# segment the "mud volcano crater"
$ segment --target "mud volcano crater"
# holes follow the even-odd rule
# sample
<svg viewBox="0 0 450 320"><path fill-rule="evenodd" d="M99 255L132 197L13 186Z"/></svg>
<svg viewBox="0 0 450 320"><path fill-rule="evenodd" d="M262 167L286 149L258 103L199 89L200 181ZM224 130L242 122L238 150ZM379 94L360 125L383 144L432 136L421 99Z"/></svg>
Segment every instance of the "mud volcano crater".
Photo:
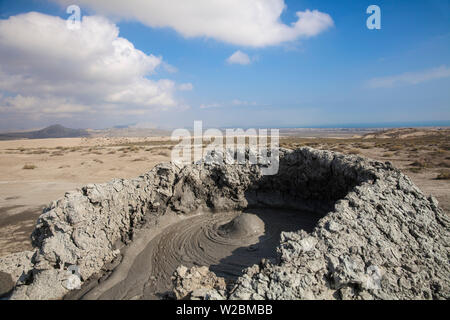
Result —
<svg viewBox="0 0 450 320"><path fill-rule="evenodd" d="M260 167L255 165L195 164L180 167L173 164L162 164L135 180L115 180L106 184L88 185L51 204L40 217L32 236L35 248L26 280L19 280L10 298L61 298L71 291L67 283L67 266L78 265L81 281L93 284L77 297L136 299L154 298L156 293L169 283L172 271L177 265L200 266L205 265L218 276L232 279L234 284L226 288L210 285L200 275L198 285L184 291L203 289L201 298L212 299L444 299L450 298L448 257L449 247L449 220L434 198L425 196L407 177L389 163L383 163L327 151L303 148L296 150L280 150L279 173L271 176L262 175ZM98 275L109 269L114 269L107 279L98 285ZM177 275L177 284L183 287L183 278L193 274Z"/></svg>

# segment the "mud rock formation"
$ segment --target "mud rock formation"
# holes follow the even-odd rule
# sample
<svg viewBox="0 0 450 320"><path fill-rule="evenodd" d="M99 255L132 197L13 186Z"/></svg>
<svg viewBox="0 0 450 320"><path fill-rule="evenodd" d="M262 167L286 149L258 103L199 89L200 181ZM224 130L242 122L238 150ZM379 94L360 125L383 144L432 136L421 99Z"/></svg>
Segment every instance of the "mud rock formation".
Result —
<svg viewBox="0 0 450 320"><path fill-rule="evenodd" d="M32 269L32 265L31 260L33 255L33 251L22 251L24 252L15 253L4 257L0 257L0 298L6 295L12 291L17 283L23 283L27 279L29 274Z"/></svg>
<svg viewBox="0 0 450 320"><path fill-rule="evenodd" d="M174 293L177 299L208 299L221 300L225 298L226 283L223 278L218 277L206 267L193 267L189 269L184 266L179 266L173 276L174 289Z"/></svg>
<svg viewBox="0 0 450 320"><path fill-rule="evenodd" d="M219 232L223 237L239 239L251 237L257 234L264 233L265 228L264 223L258 216L253 214L243 213L228 223L224 225L219 228Z"/></svg>
<svg viewBox="0 0 450 320"><path fill-rule="evenodd" d="M450 241L450 221L433 197L428 198L403 174L390 164L367 160L357 156L346 156L333 152L304 148L293 151L281 149L279 174L272 176L262 176L260 167L255 165L195 164L179 167L174 164L162 164L135 180L115 180L106 184L88 185L51 204L39 218L32 237L35 250L28 260L31 266L26 279L18 282L10 299L60 299L71 289L64 286L70 266L77 265L82 282L94 275L119 254L118 244L132 241L134 232L144 223L156 223L161 216L169 212L185 215L208 211L242 210L253 207L286 208L312 211L321 218L312 233L301 231L282 234L278 261L267 261L249 268L230 290L220 292L207 286L204 298L261 299L450 299L450 271L448 260ZM189 295L193 291L185 288L180 291ZM180 284L185 278L178 273Z"/></svg>
<svg viewBox="0 0 450 320"><path fill-rule="evenodd" d="M14 282L21 280L22 282L26 277L26 276L32 269L32 265L31 260L34 253L33 251L22 251L24 252L15 253L4 257L0 257L0 271L10 274Z"/></svg>

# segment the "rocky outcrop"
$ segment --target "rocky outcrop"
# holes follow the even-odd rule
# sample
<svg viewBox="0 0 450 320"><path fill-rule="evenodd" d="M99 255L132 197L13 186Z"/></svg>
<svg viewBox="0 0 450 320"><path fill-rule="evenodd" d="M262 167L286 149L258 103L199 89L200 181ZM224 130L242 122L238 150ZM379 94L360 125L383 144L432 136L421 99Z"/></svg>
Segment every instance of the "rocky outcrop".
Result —
<svg viewBox="0 0 450 320"><path fill-rule="evenodd" d="M170 165L160 165L148 173L134 180L114 180L108 184L88 185L77 191L66 193L64 198L52 203L39 218L32 236L33 243L39 250L36 260L61 268L70 265L78 265L81 278L86 279L102 268L104 264L112 260L118 253L115 246L118 241L127 242L133 239L133 233L134 229L151 217L158 214L172 194L172 186L175 180L176 169Z"/></svg>
<svg viewBox="0 0 450 320"><path fill-rule="evenodd" d="M19 282L11 299L57 299L65 295L70 289L66 284L71 266L76 266L83 282L98 272L118 254L119 244L131 241L136 230L141 224L154 223L165 213L189 214L205 211L239 210L251 207L279 207L295 209L306 209L322 217L312 233L301 231L282 234L278 261L267 261L249 268L233 287L223 292L207 290L209 298L224 297L235 299L444 299L450 299L448 255L450 243L449 231L450 221L433 198L428 198L403 174L389 164L331 152L304 148L293 151L281 150L279 174L272 176L263 176L259 166L247 164L233 165L197 163L181 167L171 164L159 165L145 175L133 180L115 180L106 184L90 185L66 194L64 198L52 203L39 218L32 236L35 251L29 260L32 266L25 282ZM189 289L184 288L183 294L189 295Z"/></svg>
<svg viewBox="0 0 450 320"><path fill-rule="evenodd" d="M14 288L18 284L23 284L29 277L30 272L33 268L32 263L33 251L22 251L24 252L14 253L4 257L0 257L0 298L1 298L9 294Z"/></svg>
<svg viewBox="0 0 450 320"><path fill-rule="evenodd" d="M173 277L174 291L175 297L178 299L189 299L193 300L198 299L224 299L226 292L226 284L223 278L218 277L205 266L201 267L197 267L195 266L189 269L184 266L179 266L175 272Z"/></svg>
<svg viewBox="0 0 450 320"><path fill-rule="evenodd" d="M387 165L372 163L374 169L375 179L357 186L342 199L337 202L334 209L321 219L311 235L305 232L283 233L279 249L280 259L278 263L266 264L252 268L240 279L230 295L231 299L263 298L268 299L314 299L331 298L356 299L450 299L450 269L449 265L450 221L448 217L438 206L436 199L432 198L427 199L417 187L403 174Z"/></svg>
<svg viewBox="0 0 450 320"><path fill-rule="evenodd" d="M27 276L27 274L31 271L33 267L32 263L32 259L34 252L32 251L24 251L22 252L14 253L4 257L0 257L0 271L10 274L14 282L20 281L24 281Z"/></svg>

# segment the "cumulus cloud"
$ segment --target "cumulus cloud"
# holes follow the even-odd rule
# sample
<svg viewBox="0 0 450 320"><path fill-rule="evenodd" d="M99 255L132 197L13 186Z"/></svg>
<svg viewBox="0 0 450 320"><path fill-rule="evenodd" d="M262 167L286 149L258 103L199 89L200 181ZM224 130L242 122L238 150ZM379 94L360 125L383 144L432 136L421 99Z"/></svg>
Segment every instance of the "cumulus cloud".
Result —
<svg viewBox="0 0 450 320"><path fill-rule="evenodd" d="M33 12L10 17L0 22L0 91L4 93L0 100L0 112L45 113L97 113L120 114L126 111L138 113L150 110L167 109L178 105L174 95L177 86L173 81L165 79L153 80L148 78L160 66L164 67L162 58L152 55L148 55L137 49L126 39L119 36L119 30L115 25L104 18L93 16L84 16L81 25L79 30L69 30L66 26L66 21L58 17Z"/></svg>
<svg viewBox="0 0 450 320"><path fill-rule="evenodd" d="M88 7L99 13L126 19L133 19L151 27L168 27L172 28L185 37L205 37L237 45L260 47L275 45L293 40L315 36L331 27L334 23L330 15L314 10L308 10L296 12L297 21L289 25L282 23L280 17L286 6L283 0L197 0L193 1L179 0L130 0L126 1L118 0L80 0L76 2L84 7ZM52 0L66 6L72 4L74 0Z"/></svg>
<svg viewBox="0 0 450 320"><path fill-rule="evenodd" d="M93 111L90 107L72 102L64 98L58 97L42 98L34 96L23 96L19 94L13 97L7 97L1 100L3 105L4 106L0 106L0 111L10 111L23 112L28 114L31 113L36 113L37 109L40 113L47 114L68 113L89 112Z"/></svg>
<svg viewBox="0 0 450 320"><path fill-rule="evenodd" d="M239 50L235 52L232 55L226 59L229 64L236 64L247 65L251 63L251 61L248 55L243 52Z"/></svg>
<svg viewBox="0 0 450 320"><path fill-rule="evenodd" d="M450 68L446 66L441 66L439 67L425 70L417 72L409 72L397 75L375 78L371 79L368 83L369 87L374 88L388 88L397 86L402 85L415 85L432 80L446 78L450 77Z"/></svg>

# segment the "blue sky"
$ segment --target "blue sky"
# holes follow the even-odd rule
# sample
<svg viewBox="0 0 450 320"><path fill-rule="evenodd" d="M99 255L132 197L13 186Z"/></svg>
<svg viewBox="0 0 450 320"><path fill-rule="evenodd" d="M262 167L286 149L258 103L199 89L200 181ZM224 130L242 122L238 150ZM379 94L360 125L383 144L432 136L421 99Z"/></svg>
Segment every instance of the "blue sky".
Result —
<svg viewBox="0 0 450 320"><path fill-rule="evenodd" d="M145 54L160 57L165 65L146 77L153 80L168 79L178 85L189 83L193 90L177 90L172 93L177 106L129 115L125 112L111 116L106 112L66 114L59 117L35 114L29 118L20 116L9 107L0 120L1 129L36 127L56 122L69 126L97 128L131 123L146 123L161 127L192 126L194 120L203 120L205 127L283 127L337 125L367 123L441 121L450 119L450 1L441 0L423 1L349 1L285 1L286 7L281 16L281 21L288 26L297 20L295 12L310 9L329 14L334 25L316 35L268 45L259 46L231 43L218 38L201 36L187 37L172 27L155 28L138 19L117 16L74 0L72 4L79 4L83 15L103 15L120 29L120 35ZM67 19L64 1L20 1L0 1L0 18L5 20L16 15L33 11ZM366 7L376 3L381 9L381 30L369 30L366 26ZM237 50L249 56L250 64L231 64L226 61ZM3 97L30 94L3 89Z"/></svg>

